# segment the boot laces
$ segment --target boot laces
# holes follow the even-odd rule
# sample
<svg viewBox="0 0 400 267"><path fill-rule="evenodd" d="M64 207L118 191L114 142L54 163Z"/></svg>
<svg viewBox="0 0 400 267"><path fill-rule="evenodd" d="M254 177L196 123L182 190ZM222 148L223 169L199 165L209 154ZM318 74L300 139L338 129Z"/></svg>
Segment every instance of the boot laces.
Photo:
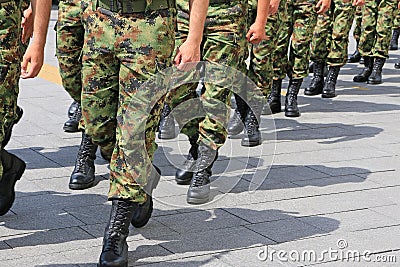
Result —
<svg viewBox="0 0 400 267"><path fill-rule="evenodd" d="M82 140L82 142L80 148L78 152L76 168L77 172L85 173L85 164L88 160L90 158L91 154L94 144L92 143L90 138L86 136L84 136Z"/></svg>
<svg viewBox="0 0 400 267"><path fill-rule="evenodd" d="M112 251L117 254L118 250L118 241L119 241L122 234L126 234L123 231L125 227L125 223L127 220L127 216L130 210L129 207L122 205L120 201L117 203L115 219L111 221L109 228L108 235L104 245L104 251Z"/></svg>
<svg viewBox="0 0 400 267"><path fill-rule="evenodd" d="M247 124L246 130L248 135L254 135L256 131L258 125L256 116L255 116L253 112L250 112L249 117L250 115L250 119L248 119Z"/></svg>
<svg viewBox="0 0 400 267"><path fill-rule="evenodd" d="M76 109L75 110L75 111L72 115L70 119L75 121L79 121L81 119L82 115L81 107L78 103L77 105L78 105Z"/></svg>

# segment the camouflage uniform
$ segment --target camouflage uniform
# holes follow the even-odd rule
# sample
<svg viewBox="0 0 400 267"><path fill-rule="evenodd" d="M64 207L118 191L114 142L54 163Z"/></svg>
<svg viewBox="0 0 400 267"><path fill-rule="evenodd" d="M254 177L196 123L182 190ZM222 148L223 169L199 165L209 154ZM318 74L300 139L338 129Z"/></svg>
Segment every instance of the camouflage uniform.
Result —
<svg viewBox="0 0 400 267"><path fill-rule="evenodd" d="M319 15L317 25L315 29L311 47L312 47L311 60L314 62L325 62L330 66L342 66L347 62L348 46L348 37L352 24L354 16L355 8L352 4L352 1L346 0L334 0L329 11L325 14Z"/></svg>
<svg viewBox="0 0 400 267"><path fill-rule="evenodd" d="M247 0L242 0L228 1L231 3L215 3L211 0L205 25L202 47L202 60L229 66L235 69L243 70L244 62L248 55L247 50L247 42L245 37L247 21ZM216 150L224 144L227 135L226 126L229 115L229 110L225 109L228 113L221 114L219 121L212 119L212 114L206 113L205 118L196 119L185 125L182 132L192 138L199 134L198 141ZM204 108L212 110L217 106L220 106L212 101L217 100L228 105L230 98L230 90L221 86L214 84L205 83L205 90L202 96ZM196 92L197 84L186 84L171 91L167 96L167 101L172 109L185 101L192 99L197 97ZM188 25L189 11L188 2L183 0L177 0L178 12L178 23L177 46L187 38L188 32Z"/></svg>
<svg viewBox="0 0 400 267"><path fill-rule="evenodd" d="M282 31L284 24L287 19L286 0L281 0L277 14L268 17L266 28L267 39L256 45L250 45L250 57L249 76L256 84L261 89L264 96L267 96L270 92L273 76L274 78L273 62L280 59L276 57L274 52L277 48L278 40L278 33ZM249 3L249 16L248 27L256 20L257 0L251 0Z"/></svg>
<svg viewBox="0 0 400 267"><path fill-rule="evenodd" d="M146 194L139 186L145 184L151 169L151 162L156 146L154 141L156 128L158 124L161 103L155 106L152 112L148 115L147 111L152 95L151 89L139 87L158 71L171 65L171 59L174 47L174 40L176 24L176 11L174 7L154 10L151 1L147 1L145 12L141 11L126 15L122 12L111 12L110 0L99 0L97 8L87 16L87 26L82 54L83 76L82 110L86 131L91 135L93 142L108 150L114 148L110 165L110 185L109 198L128 199L134 202L143 203L146 199ZM125 115L131 116L129 121L124 120ZM130 140L124 140L123 136L130 136ZM135 110L128 109L134 104ZM128 4L122 8L129 8Z"/></svg>
<svg viewBox="0 0 400 267"><path fill-rule="evenodd" d="M58 7L58 19L56 27L57 37L56 54L58 59L60 74L62 79L62 83L64 88L76 102L81 103L82 77L81 69L82 71L81 55L84 39L84 24L82 20L83 11L91 0L60 0Z"/></svg>
<svg viewBox="0 0 400 267"><path fill-rule="evenodd" d="M357 43L358 44L360 39L361 31L362 13L363 7L359 6L357 8L356 6L355 17L355 27L353 32L353 36Z"/></svg>
<svg viewBox="0 0 400 267"><path fill-rule="evenodd" d="M18 86L20 74L21 73L20 66L24 50L21 45L21 36L22 4L27 2L11 0L9 1L1 0L0 3L0 81L1 79L0 88L1 99L0 110L0 123L0 135L1 143L5 137L5 132L13 123L17 118L16 110L17 108L17 99L19 91L19 86ZM3 173L3 167L0 161L0 181Z"/></svg>
<svg viewBox="0 0 400 267"><path fill-rule="evenodd" d="M387 58L388 56L389 45L392 34L392 28L398 1L396 0L383 0L381 1L374 0L370 1L367 1L363 9L362 20L362 28L359 46L359 49L362 56L382 58Z"/></svg>

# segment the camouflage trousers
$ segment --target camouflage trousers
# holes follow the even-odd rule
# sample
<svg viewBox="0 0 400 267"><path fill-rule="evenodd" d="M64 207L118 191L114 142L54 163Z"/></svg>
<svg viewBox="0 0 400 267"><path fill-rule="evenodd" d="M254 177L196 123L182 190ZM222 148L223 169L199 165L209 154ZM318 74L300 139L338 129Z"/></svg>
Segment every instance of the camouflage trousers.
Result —
<svg viewBox="0 0 400 267"><path fill-rule="evenodd" d="M273 62L281 60L276 54L275 51L277 48L278 39L279 35L277 34L283 30L285 21L287 20L287 7L286 0L281 0L277 14L268 17L266 28L267 39L256 45L250 45L250 62L248 75L262 91L263 95L267 97L271 90L272 82L274 74ZM249 7L249 17L248 24L249 26L255 21L257 8L257 0L251 0Z"/></svg>
<svg viewBox="0 0 400 267"><path fill-rule="evenodd" d="M203 38L201 60L215 63L220 66L220 69L226 66L244 72L244 62L248 55L246 38L245 40L247 20L247 1L233 1L228 4L210 4L206 21ZM223 145L227 136L227 126L230 109L226 108L230 103L231 90L222 84L227 84L227 81L223 79L220 84L216 83L209 83L205 82L201 100L203 106L199 112L205 111L204 116L194 119L182 126L179 117L175 117L182 128L182 132L191 138L195 138L209 146L215 150ZM168 94L166 100L172 109L186 102L197 97L196 90L198 83L194 77L189 79L196 82L187 83L172 89ZM177 1L178 11L178 31L176 43L178 47L188 36L188 21L189 17L188 4L186 1ZM215 117L215 110L219 110L218 118Z"/></svg>
<svg viewBox="0 0 400 267"><path fill-rule="evenodd" d="M106 150L113 149L112 157L110 165L110 183L109 198L128 199L132 201L141 203L146 200L146 194L142 188L147 182L152 166L153 154L157 147L155 141L155 134L164 99L165 92L160 94L158 88L142 85L160 71L171 65L171 59L174 47L174 40L176 24L176 12L175 8L124 15L101 8L98 8L89 15L87 22L82 57L83 90L82 95L82 112L86 132L90 134L94 143Z"/></svg>
<svg viewBox="0 0 400 267"><path fill-rule="evenodd" d="M58 18L56 26L56 33L57 37L56 42L56 53L59 64L59 71L61 76L64 89L68 92L73 99L79 103L81 102L82 82L82 69L81 56L84 39L84 32L85 34L83 19L84 10L92 0L60 0L58 7Z"/></svg>
<svg viewBox="0 0 400 267"><path fill-rule="evenodd" d="M362 13L363 7L358 6L356 7L355 16L355 27L353 32L353 36L356 41L357 45L359 43L360 35L361 35L361 31Z"/></svg>
<svg viewBox="0 0 400 267"><path fill-rule="evenodd" d="M335 0L331 4L330 10L325 14L318 16L317 24L315 28L311 45L311 60L315 62L325 62L330 66L342 66L346 64L348 52L348 38L354 17L355 7L353 6L351 1Z"/></svg>
<svg viewBox="0 0 400 267"><path fill-rule="evenodd" d="M399 28L400 26L400 11L398 8L395 12L395 16L393 24L393 28Z"/></svg>
<svg viewBox="0 0 400 267"><path fill-rule="evenodd" d="M392 31L393 22L395 14L395 10L397 9L397 0L370 0L372 1L367 1L363 9L362 28L359 45L359 50L362 56L379 57L384 58L388 58L388 53Z"/></svg>
<svg viewBox="0 0 400 267"><path fill-rule="evenodd" d="M282 31L279 32L278 43L276 54L277 58L283 58L278 64L274 64L275 79L283 79L287 74L294 79L301 79L307 77L308 73L308 68L310 56L310 45L313 31L317 21L317 14L315 10L316 1L308 1L291 0L287 1L288 19ZM287 55L289 49L289 60L284 59Z"/></svg>
<svg viewBox="0 0 400 267"><path fill-rule="evenodd" d="M0 93L1 97L0 106L0 146L5 136L5 132L12 124L15 119L17 119L16 111L17 105L17 99L19 91L20 62L22 58L23 52L21 44L21 23L22 17L20 1L13 0L5 3L0 3L0 82ZM3 169L0 158L0 180L1 180Z"/></svg>

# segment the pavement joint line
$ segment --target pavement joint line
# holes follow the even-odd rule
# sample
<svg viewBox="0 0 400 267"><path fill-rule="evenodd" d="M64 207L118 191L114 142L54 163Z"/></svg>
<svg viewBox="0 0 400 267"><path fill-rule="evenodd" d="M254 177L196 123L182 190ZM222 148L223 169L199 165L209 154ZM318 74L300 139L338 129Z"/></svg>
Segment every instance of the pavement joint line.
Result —
<svg viewBox="0 0 400 267"><path fill-rule="evenodd" d="M371 230L382 229L387 228L400 226L400 223L396 223L398 224L392 224L381 226L366 228L351 230L349 231L352 232L359 232ZM399 248L400 250L400 247Z"/></svg>

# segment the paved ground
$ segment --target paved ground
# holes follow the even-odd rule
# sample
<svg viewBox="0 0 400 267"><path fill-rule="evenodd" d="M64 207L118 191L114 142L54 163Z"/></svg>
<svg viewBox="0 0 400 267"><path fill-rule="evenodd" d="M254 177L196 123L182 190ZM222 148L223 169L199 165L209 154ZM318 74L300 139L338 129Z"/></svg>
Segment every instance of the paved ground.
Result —
<svg viewBox="0 0 400 267"><path fill-rule="evenodd" d="M186 186L175 186L173 179L174 170L167 158L176 159L185 142L170 141L160 142L155 163L162 168L163 178L155 194L156 199L154 215L148 225L141 230L131 229L129 240L130 265L167 266L285 266L307 265L330 266L399 266L400 258L400 138L400 71L393 69L393 63L400 58L400 51L394 51L384 68L384 84L377 86L352 83L352 77L360 67L356 64L349 64L344 67L339 78L338 91L339 96L331 100L318 97L299 97L302 116L296 119L285 118L283 114L263 118L264 146L250 150L240 147L240 139L228 140L214 169L217 180L212 187L214 201L206 206L188 206L185 202ZM23 119L15 128L13 139L8 148L27 162L27 169L21 181L17 183L17 198L11 212L0 218L0 267L22 266L83 267L95 266L101 250L101 241L110 206L106 198L108 186L108 166L99 156L95 163L98 185L86 191L72 191L68 189L68 182L80 140L80 135L63 133L62 126L71 100L58 83L54 53L54 32L50 30L45 69L40 78L21 82L21 93L19 101L25 112ZM249 193L249 188L260 185L257 191ZM54 12L49 30L54 26L55 18ZM262 183L253 177L263 178Z"/></svg>

